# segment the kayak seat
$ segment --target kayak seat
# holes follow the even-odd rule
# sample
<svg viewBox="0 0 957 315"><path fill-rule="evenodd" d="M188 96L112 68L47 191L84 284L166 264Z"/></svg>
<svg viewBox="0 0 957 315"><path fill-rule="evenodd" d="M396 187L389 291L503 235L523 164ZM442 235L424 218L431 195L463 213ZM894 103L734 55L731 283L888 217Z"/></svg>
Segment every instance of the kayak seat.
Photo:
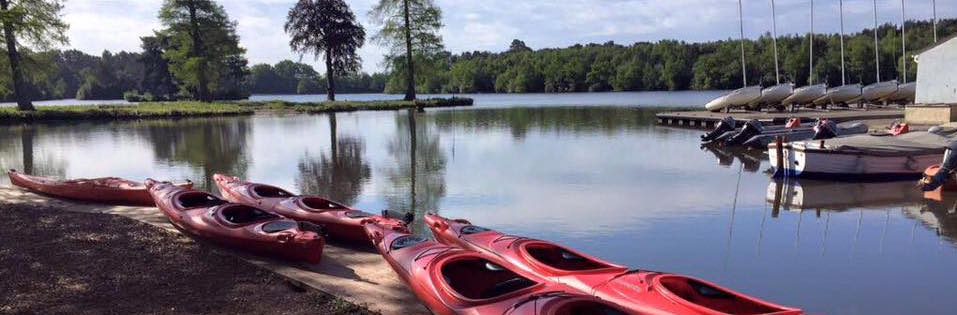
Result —
<svg viewBox="0 0 957 315"><path fill-rule="evenodd" d="M694 304L723 313L736 315L773 313L780 310L765 306L743 298L707 284L693 279L677 276L668 276L661 279L660 282L667 290L685 300Z"/></svg>
<svg viewBox="0 0 957 315"><path fill-rule="evenodd" d="M298 223L296 221L286 220L280 220L276 221L267 223L262 226L262 230L266 233L273 233L292 229L298 227Z"/></svg>
<svg viewBox="0 0 957 315"><path fill-rule="evenodd" d="M442 277L454 291L467 298L477 300L490 299L533 286L536 282L521 276L505 268L478 257L470 257L445 263L441 268ZM491 269L486 265L496 266Z"/></svg>
<svg viewBox="0 0 957 315"><path fill-rule="evenodd" d="M345 209L345 207L333 202L322 198L316 197L305 197L301 199L301 204L310 210L321 211L326 210L341 209Z"/></svg>
<svg viewBox="0 0 957 315"><path fill-rule="evenodd" d="M463 227L460 231L460 233L464 235L469 235L483 232L490 231L489 229L482 227L471 225Z"/></svg>
<svg viewBox="0 0 957 315"><path fill-rule="evenodd" d="M616 309L602 303L591 301L583 301L564 305L553 314L560 315L626 315L626 314Z"/></svg>
<svg viewBox="0 0 957 315"><path fill-rule="evenodd" d="M390 246L391 250L396 250L404 248L418 244L428 240L420 236L414 235L405 235L394 240Z"/></svg>
<svg viewBox="0 0 957 315"><path fill-rule="evenodd" d="M257 184L252 187L252 190L254 194L261 198L284 198L293 197L293 194L282 189L277 187L266 185Z"/></svg>
<svg viewBox="0 0 957 315"><path fill-rule="evenodd" d="M205 192L197 191L190 191L181 194L176 197L176 202L180 207L184 209L203 208L207 208L221 205L227 203L225 201Z"/></svg>
<svg viewBox="0 0 957 315"><path fill-rule="evenodd" d="M247 224L270 219L278 218L279 216L264 211L253 207L235 204L221 209L220 213L225 220L231 223L240 225Z"/></svg>
<svg viewBox="0 0 957 315"><path fill-rule="evenodd" d="M556 269L571 271L589 270L607 268L611 266L583 257L558 246L549 244L540 243L538 244L529 244L525 246L526 252L533 258L539 262Z"/></svg>

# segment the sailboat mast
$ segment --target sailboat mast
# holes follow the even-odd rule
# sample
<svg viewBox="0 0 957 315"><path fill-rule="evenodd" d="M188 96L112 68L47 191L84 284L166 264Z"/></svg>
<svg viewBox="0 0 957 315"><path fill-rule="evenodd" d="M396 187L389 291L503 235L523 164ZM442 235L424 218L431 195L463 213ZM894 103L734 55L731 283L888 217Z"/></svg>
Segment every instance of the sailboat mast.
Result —
<svg viewBox="0 0 957 315"><path fill-rule="evenodd" d="M878 33L877 10L877 4L876 0L873 0L874 10L873 14L874 22L874 28L873 32L874 38L875 62L876 66L876 76L877 82L880 82L880 71L879 56L878 37Z"/></svg>
<svg viewBox="0 0 957 315"><path fill-rule="evenodd" d="M812 0L810 2L810 28L809 37L810 41L809 56L809 72L808 85L813 85L813 61L814 33L813 29L814 12L813 5L814 1Z"/></svg>
<svg viewBox="0 0 957 315"><path fill-rule="evenodd" d="M936 4L936 0L932 0L933 14L933 33L934 42L935 44L938 40L937 29L937 25Z"/></svg>
<svg viewBox="0 0 957 315"><path fill-rule="evenodd" d="M846 85L845 67L844 34L844 29L843 6L843 0L840 0L840 41L841 51L840 49L841 55L841 65L842 85Z"/></svg>
<svg viewBox="0 0 957 315"><path fill-rule="evenodd" d="M772 36L774 58L776 79L776 84L780 84L779 64L778 57L778 52L776 30L776 19L775 4L774 0L771 0L772 18Z"/></svg>
<svg viewBox="0 0 957 315"><path fill-rule="evenodd" d="M904 0L901 0L901 35L903 64L902 71L903 72L901 77L902 79L901 83L907 83L907 65L908 59L907 61L906 44L906 33L905 28L906 20L905 13Z"/></svg>
<svg viewBox="0 0 957 315"><path fill-rule="evenodd" d="M744 36L743 29L743 15L742 2L743 1L739 0L739 19L740 37L741 59L742 71L743 87L747 87L746 65L745 60Z"/></svg>

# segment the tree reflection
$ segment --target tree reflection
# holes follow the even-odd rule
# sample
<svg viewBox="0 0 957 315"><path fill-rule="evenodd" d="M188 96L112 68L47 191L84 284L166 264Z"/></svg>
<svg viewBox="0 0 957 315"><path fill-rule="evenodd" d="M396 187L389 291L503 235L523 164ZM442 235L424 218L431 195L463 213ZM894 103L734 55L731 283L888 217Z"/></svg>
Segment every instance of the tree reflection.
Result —
<svg viewBox="0 0 957 315"><path fill-rule="evenodd" d="M247 138L252 130L247 117L229 117L227 118L214 118L154 121L143 123L144 128L136 128L143 131L151 144L155 155L157 159L185 163L197 169L199 174L194 178L197 188L210 190L215 186L212 181L212 175L216 173L222 173L245 177L248 164L246 154Z"/></svg>
<svg viewBox="0 0 957 315"><path fill-rule="evenodd" d="M419 124L417 114L414 110L409 110L404 117L398 116L396 121L397 135L386 147L395 160L395 165L383 170L389 185L384 188L390 190L384 194L389 209L405 212L410 211L416 214L416 225L421 225L421 216L428 211L437 211L441 200L445 195L445 177L446 158L445 153L440 147L440 139L438 133L431 130L430 126ZM413 230L420 231L428 230L421 226L413 226Z"/></svg>
<svg viewBox="0 0 957 315"><path fill-rule="evenodd" d="M17 169L23 173L42 176L63 177L65 173L66 166L64 162L51 156L38 156L37 147L37 134L48 127L44 125L21 125L19 126L6 127L0 138L0 162L3 170L13 169Z"/></svg>
<svg viewBox="0 0 957 315"><path fill-rule="evenodd" d="M346 204L354 204L361 193L363 185L371 176L371 169L364 159L365 146L361 139L354 137L346 137L338 138L335 115L330 114L330 135L331 149L329 155L321 154L317 157L311 156L307 153L298 163L298 177L295 183L303 194L319 195L328 197Z"/></svg>
<svg viewBox="0 0 957 315"><path fill-rule="evenodd" d="M590 133L601 132L610 134L626 130L631 130L652 127L657 119L655 115L659 110L643 108L613 107L539 107L535 108L475 109L464 111L437 111L431 115L438 126L444 129L455 127L480 130L499 129L507 129L515 139L524 139L531 130L539 130L554 133ZM668 132L662 128L661 132Z"/></svg>

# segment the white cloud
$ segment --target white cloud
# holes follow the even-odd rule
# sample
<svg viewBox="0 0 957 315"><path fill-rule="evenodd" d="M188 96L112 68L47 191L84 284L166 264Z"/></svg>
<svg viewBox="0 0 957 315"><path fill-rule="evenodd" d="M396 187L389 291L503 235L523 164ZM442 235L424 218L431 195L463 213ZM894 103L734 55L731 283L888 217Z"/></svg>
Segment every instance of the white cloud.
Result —
<svg viewBox="0 0 957 315"><path fill-rule="evenodd" d="M738 37L737 2L733 0L467 0L435 0L443 11L444 28L442 32L447 49L456 52L479 50L501 51L506 49L513 38L523 39L532 48L563 47L580 43L613 41L625 44L641 41L656 41L662 39L677 39L689 41L703 41ZM66 2L65 19L70 25L70 46L92 54L98 54L105 50L139 51L139 37L148 35L160 27L156 16L162 0L72 0ZM288 48L288 38L282 28L289 8L295 3L291 0L225 0L220 2L232 19L238 22L238 31L251 63L274 63L280 60L299 58ZM808 27L808 0L777 0L778 34L806 34ZM745 1L744 6L746 36L752 37L771 31L769 1ZM845 27L849 32L872 26L872 2L868 0L846 0L845 5ZM835 33L839 30L837 1L817 1L815 9L815 31ZM360 51L365 72L380 70L382 57L386 50L370 41ZM368 39L375 33L374 24L366 14L379 0L347 0L355 14L366 28ZM899 23L899 0L879 0L879 21ZM907 1L908 19L928 19L931 15L930 1ZM938 0L938 17L957 17L956 0ZM309 55L302 60L322 69Z"/></svg>

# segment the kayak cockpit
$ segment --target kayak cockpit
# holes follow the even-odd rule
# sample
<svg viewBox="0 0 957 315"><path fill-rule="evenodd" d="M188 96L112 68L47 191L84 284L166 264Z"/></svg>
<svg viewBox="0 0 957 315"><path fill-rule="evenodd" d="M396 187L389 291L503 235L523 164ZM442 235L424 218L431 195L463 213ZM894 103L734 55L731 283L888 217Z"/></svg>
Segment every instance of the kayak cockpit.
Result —
<svg viewBox="0 0 957 315"><path fill-rule="evenodd" d="M563 305L553 313L556 315L625 315L627 314L606 304L595 301L577 301Z"/></svg>
<svg viewBox="0 0 957 315"><path fill-rule="evenodd" d="M689 306L693 305L705 308L725 314L764 314L781 312L788 310L760 302L716 286L694 279L682 276L672 275L667 275L658 278L659 290L665 290L680 299L679 303Z"/></svg>
<svg viewBox="0 0 957 315"><path fill-rule="evenodd" d="M338 209L345 209L346 207L331 201L318 197L304 197L300 199L300 205L308 210L315 211L322 211Z"/></svg>
<svg viewBox="0 0 957 315"><path fill-rule="evenodd" d="M257 222L279 218L279 216L259 209L254 207L244 205L234 204L222 208L219 210L219 214L226 222L236 225L245 225Z"/></svg>
<svg viewBox="0 0 957 315"><path fill-rule="evenodd" d="M250 190L256 197L261 198L284 198L293 197L294 194L277 187L267 185L257 184L252 186Z"/></svg>
<svg viewBox="0 0 957 315"><path fill-rule="evenodd" d="M552 268L564 271L580 271L610 268L614 266L589 258L553 244L541 242L542 243L530 243L523 246L526 253L537 262Z"/></svg>
<svg viewBox="0 0 957 315"><path fill-rule="evenodd" d="M184 209L207 208L221 205L227 203L226 201L207 193L199 191L189 191L182 193L175 197L175 203L180 209Z"/></svg>
<svg viewBox="0 0 957 315"><path fill-rule="evenodd" d="M441 268L442 277L450 288L463 297L474 300L482 300L495 298L527 288L534 286L536 282L515 273L508 269L482 258L472 256L445 262Z"/></svg>

